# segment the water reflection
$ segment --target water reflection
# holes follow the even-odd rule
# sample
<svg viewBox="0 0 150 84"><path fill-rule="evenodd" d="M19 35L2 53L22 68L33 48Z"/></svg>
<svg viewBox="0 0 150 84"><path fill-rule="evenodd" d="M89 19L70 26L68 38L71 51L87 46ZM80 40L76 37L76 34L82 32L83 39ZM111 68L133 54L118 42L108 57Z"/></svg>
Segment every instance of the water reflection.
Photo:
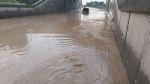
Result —
<svg viewBox="0 0 150 84"><path fill-rule="evenodd" d="M33 17L30 19L34 22L31 24L15 28L11 28L8 30L0 30L0 47L2 48L6 46L8 46L13 49L14 48L23 48L27 46L29 44L30 44L31 39L36 38L36 34L39 37L41 37L49 34L46 33L49 33L51 34L48 35L52 36L51 35L53 36L54 35L59 36L59 33L58 35L56 34L51 33L50 32L50 30L57 29L55 30L60 29L60 31L58 30L60 32L68 32L72 31L72 27L75 25L79 25L80 23L80 21L81 15L79 11L74 11L70 13L66 13L66 15L61 14L61 18L58 18L56 17L60 14L57 15L48 16L48 15L43 16L42 18L37 21L36 20L38 18L35 18L39 16ZM59 21L57 21L52 22L52 20L53 20L55 19L51 19L51 18L55 17L57 18L55 20L57 20ZM64 33L63 37L67 36ZM13 24L15 25L19 25L19 21L18 24ZM60 34L60 38L61 37L62 37L61 35L63 34ZM42 41L41 39L39 42ZM4 26L8 26L6 25L4 25ZM26 17L29 18L31 17ZM46 20L44 19L47 18ZM32 19L36 19L34 20ZM16 20L15 22L17 22ZM3 27L3 23L2 25ZM24 19L25 21L25 18ZM61 19L59 20L58 19Z"/></svg>

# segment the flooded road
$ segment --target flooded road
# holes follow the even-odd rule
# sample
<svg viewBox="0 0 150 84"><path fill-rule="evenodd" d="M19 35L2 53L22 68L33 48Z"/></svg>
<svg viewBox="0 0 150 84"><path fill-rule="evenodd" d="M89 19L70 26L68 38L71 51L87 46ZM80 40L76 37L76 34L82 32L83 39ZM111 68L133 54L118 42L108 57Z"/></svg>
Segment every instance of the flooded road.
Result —
<svg viewBox="0 0 150 84"><path fill-rule="evenodd" d="M125 71L121 61L118 48L111 27L112 26L111 19L106 17L106 13L104 11L96 9L90 9L90 15L86 16L82 15L79 11L73 11L70 13L65 13L42 15L8 19L1 19L0 22L0 84L128 84L128 83Z"/></svg>

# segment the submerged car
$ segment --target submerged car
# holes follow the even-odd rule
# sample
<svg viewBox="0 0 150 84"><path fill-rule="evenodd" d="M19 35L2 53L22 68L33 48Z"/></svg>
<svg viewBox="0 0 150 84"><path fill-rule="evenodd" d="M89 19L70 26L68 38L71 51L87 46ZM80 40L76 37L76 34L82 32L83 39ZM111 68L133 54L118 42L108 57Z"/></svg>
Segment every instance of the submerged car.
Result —
<svg viewBox="0 0 150 84"><path fill-rule="evenodd" d="M85 7L84 7L82 11L82 12L84 15L88 15L89 13L89 8Z"/></svg>

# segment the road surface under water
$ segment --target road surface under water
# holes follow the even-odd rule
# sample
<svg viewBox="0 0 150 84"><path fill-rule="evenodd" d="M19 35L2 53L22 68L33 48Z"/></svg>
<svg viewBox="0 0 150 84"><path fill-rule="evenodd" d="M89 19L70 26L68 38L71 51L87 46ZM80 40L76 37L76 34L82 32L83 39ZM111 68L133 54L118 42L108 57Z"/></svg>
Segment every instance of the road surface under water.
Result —
<svg viewBox="0 0 150 84"><path fill-rule="evenodd" d="M78 11L74 11L67 13L52 14L33 16L24 17L8 19L1 19L0 22L0 84L127 84L128 82L124 68L121 61L118 48L115 39L114 34L111 29L112 25L111 19L110 17L106 17L106 13L104 11L96 9L91 9L89 15L83 15Z"/></svg>

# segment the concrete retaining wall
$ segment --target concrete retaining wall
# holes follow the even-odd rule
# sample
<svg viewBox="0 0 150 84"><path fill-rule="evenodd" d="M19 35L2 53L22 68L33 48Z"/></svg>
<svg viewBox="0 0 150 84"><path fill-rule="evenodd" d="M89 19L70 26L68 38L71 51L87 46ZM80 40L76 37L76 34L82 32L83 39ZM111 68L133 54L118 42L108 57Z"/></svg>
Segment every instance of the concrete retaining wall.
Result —
<svg viewBox="0 0 150 84"><path fill-rule="evenodd" d="M114 4L113 7L114 7L113 11L115 24L114 25L116 33L117 39L118 37L118 42L120 49L121 54L124 65L126 69L126 71L128 75L129 81L130 79L130 84L150 84L150 15L146 14L142 14L138 13L121 11L118 8L117 2L118 1L114 0Z"/></svg>
<svg viewBox="0 0 150 84"><path fill-rule="evenodd" d="M36 14L40 14L52 12L61 11L71 10L76 9L81 7L82 3L81 1L83 0L44 0L43 2L37 5L32 7L33 6L16 6L18 5L14 6L8 6L10 7L4 6L0 6L0 18L12 17L17 16L31 15Z"/></svg>

